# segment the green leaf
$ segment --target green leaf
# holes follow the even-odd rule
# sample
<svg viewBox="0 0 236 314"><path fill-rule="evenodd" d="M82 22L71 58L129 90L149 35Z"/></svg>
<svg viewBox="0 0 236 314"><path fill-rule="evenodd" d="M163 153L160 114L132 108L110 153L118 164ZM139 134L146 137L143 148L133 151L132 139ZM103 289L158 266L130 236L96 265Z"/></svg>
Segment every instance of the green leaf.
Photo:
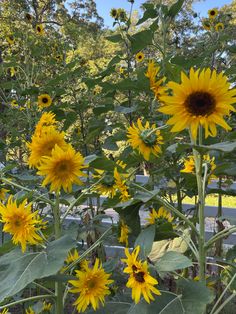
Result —
<svg viewBox="0 0 236 314"><path fill-rule="evenodd" d="M107 36L106 39L114 43L117 43L123 40L121 34L114 34L116 35Z"/></svg>
<svg viewBox="0 0 236 314"><path fill-rule="evenodd" d="M113 151L117 151L119 148L116 143L116 141L114 137L112 136L108 137L105 140L104 145L103 143L103 148Z"/></svg>
<svg viewBox="0 0 236 314"><path fill-rule="evenodd" d="M141 253L143 257L147 257L151 250L155 235L155 225L150 225L152 226L149 226L143 230L142 231L139 235L135 242L135 245L133 246L137 246L139 245L141 249Z"/></svg>
<svg viewBox="0 0 236 314"><path fill-rule="evenodd" d="M207 304L209 304L213 301L214 297L213 292L208 289L203 283L194 281L182 280L182 279L177 282L178 287L182 290L182 302L185 310L184 314L201 314L205 312L205 308Z"/></svg>
<svg viewBox="0 0 236 314"><path fill-rule="evenodd" d="M181 303L181 297L173 293L166 291L162 291L160 296L155 296L154 294L155 300L153 301L149 304L143 299L137 304L133 304L133 305L128 312L128 314L179 314L183 314L185 313Z"/></svg>
<svg viewBox="0 0 236 314"><path fill-rule="evenodd" d="M177 252L172 251L168 251L170 252L166 252L160 259L159 258L155 265L157 271L160 272L168 272L180 269L186 268L192 266L192 262L185 256L184 255Z"/></svg>
<svg viewBox="0 0 236 314"><path fill-rule="evenodd" d="M184 2L184 0L179 0L171 6L168 12L168 17L169 15L172 19L173 18L178 14L182 7Z"/></svg>
<svg viewBox="0 0 236 314"><path fill-rule="evenodd" d="M139 25L143 23L150 18L153 18L151 19L158 17L158 13L157 10L154 9L154 5L152 4L146 4L146 9L144 13L142 18L140 19L139 20L136 25Z"/></svg>
<svg viewBox="0 0 236 314"><path fill-rule="evenodd" d="M106 303L105 301L105 306L101 308L96 310L96 314L122 314L127 313L131 305L132 304L130 304L126 302L115 302L115 301L111 303L110 304L108 300ZM88 314L93 314L95 313L93 309L90 310L85 312Z"/></svg>
<svg viewBox="0 0 236 314"><path fill-rule="evenodd" d="M152 31L148 29L137 33L130 37L131 45L131 49L133 53L136 53L144 48L149 45L152 44L153 37L153 33Z"/></svg>
<svg viewBox="0 0 236 314"><path fill-rule="evenodd" d="M100 169L102 170L113 171L116 165L115 162L107 158L103 157L98 157L97 159L91 162L90 161L90 166L94 168Z"/></svg>
<svg viewBox="0 0 236 314"><path fill-rule="evenodd" d="M23 254L19 248L16 249L5 255L0 258L0 303L7 297L14 295L26 287L30 283L37 279L56 274L63 265L69 250L76 245L76 241L66 235L48 244L46 250L39 252L27 252Z"/></svg>

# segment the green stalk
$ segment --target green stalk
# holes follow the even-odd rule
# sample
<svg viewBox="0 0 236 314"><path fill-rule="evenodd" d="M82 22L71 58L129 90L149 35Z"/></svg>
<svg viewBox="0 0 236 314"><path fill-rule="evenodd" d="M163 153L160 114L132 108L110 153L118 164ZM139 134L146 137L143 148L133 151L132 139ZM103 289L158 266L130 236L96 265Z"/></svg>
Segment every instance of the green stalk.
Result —
<svg viewBox="0 0 236 314"><path fill-rule="evenodd" d="M203 160L202 155L198 153L195 149L193 149L193 153L195 162L195 169L197 182L198 194L198 206L199 228L198 242L199 248L199 275L200 281L204 282L205 284L205 275L206 261L205 240L205 218L204 214L205 202L205 193L206 175L204 175L204 180L202 180ZM199 145L202 145L202 129L200 126L199 131Z"/></svg>
<svg viewBox="0 0 236 314"><path fill-rule="evenodd" d="M56 193L56 202L54 208L53 206L54 225L55 239L59 239L61 236L61 226L60 213L60 209L59 205L60 205L59 193L60 192ZM56 296L55 304L56 310L54 311L58 314L62 314L64 313L63 308L63 284L60 282L55 282L55 298Z"/></svg>

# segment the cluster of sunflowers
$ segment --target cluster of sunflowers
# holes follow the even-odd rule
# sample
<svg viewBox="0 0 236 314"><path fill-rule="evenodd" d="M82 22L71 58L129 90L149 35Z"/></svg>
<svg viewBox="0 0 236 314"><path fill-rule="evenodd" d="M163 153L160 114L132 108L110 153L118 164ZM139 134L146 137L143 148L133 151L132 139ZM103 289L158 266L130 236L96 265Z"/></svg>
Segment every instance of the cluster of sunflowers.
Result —
<svg viewBox="0 0 236 314"><path fill-rule="evenodd" d="M218 22L216 23L215 21L218 15L219 15L219 11L215 8L208 10L208 18L203 19L202 21L202 25L205 30L209 31L216 30L214 31L219 32L223 30L224 30L224 24L222 22Z"/></svg>
<svg viewBox="0 0 236 314"><path fill-rule="evenodd" d="M110 12L110 16L115 19L115 21L119 22L123 22L127 21L127 15L125 10L121 8L117 9L116 8L112 8Z"/></svg>

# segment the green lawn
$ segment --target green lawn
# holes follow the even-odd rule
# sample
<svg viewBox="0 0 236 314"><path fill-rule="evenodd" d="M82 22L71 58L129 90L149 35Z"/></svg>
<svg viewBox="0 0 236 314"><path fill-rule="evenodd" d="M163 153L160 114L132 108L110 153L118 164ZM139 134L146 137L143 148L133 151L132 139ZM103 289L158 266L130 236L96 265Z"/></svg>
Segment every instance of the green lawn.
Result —
<svg viewBox="0 0 236 314"><path fill-rule="evenodd" d="M222 199L222 203L223 207L234 207L236 210L236 197L234 196L223 196ZM208 195L206 198L206 205L213 206L218 206L218 195L216 194L211 194L213 195ZM194 204L195 202L195 198L186 197L183 201L183 203L188 204Z"/></svg>

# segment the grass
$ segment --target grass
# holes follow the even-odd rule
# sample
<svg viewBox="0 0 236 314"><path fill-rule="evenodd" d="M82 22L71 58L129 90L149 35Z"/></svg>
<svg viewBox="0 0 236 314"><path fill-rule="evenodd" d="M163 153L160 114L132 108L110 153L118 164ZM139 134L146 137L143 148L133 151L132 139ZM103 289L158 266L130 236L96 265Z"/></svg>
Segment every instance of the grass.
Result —
<svg viewBox="0 0 236 314"><path fill-rule="evenodd" d="M234 196L222 196L222 206L224 207L228 207L235 208L236 210L236 197ZM206 197L206 205L211 206L218 206L218 195L216 194L211 194ZM195 204L195 197L191 198L189 197L185 197L183 201L183 203L188 204Z"/></svg>

